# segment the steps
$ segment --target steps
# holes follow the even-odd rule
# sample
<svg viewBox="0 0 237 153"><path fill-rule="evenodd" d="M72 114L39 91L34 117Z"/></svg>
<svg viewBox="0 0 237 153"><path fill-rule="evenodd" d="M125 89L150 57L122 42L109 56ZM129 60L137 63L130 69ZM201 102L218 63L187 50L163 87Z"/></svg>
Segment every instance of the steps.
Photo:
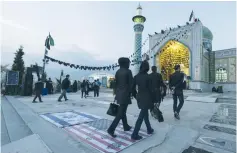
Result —
<svg viewBox="0 0 237 153"><path fill-rule="evenodd" d="M19 140L25 137L33 134L32 132L22 119L14 108L9 102L6 98L1 98L1 106L2 112L1 116L2 126L1 135L2 141L4 144L2 143L2 145L10 143L11 142Z"/></svg>

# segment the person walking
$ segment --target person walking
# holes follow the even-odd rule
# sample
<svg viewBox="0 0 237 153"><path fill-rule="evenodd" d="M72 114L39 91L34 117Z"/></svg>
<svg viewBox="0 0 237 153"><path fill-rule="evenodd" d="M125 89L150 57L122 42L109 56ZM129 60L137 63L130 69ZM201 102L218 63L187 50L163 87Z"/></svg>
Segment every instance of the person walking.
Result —
<svg viewBox="0 0 237 153"><path fill-rule="evenodd" d="M48 90L48 94L52 94L53 92L53 84L51 79L50 77L48 81L46 81L46 87Z"/></svg>
<svg viewBox="0 0 237 153"><path fill-rule="evenodd" d="M176 65L174 69L175 69L175 71L170 77L169 84L169 88L171 89L173 96L173 103L174 101L173 105L174 117L179 120L180 118L179 114L182 107L184 103L183 87L184 81L184 73L181 73L180 70L181 70L180 65ZM177 107L177 101L179 98L179 104Z"/></svg>
<svg viewBox="0 0 237 153"><path fill-rule="evenodd" d="M73 92L76 93L77 91L77 81L75 80L73 84Z"/></svg>
<svg viewBox="0 0 237 153"><path fill-rule="evenodd" d="M81 98L83 98L83 94L86 99L86 81L84 79L83 82L81 84Z"/></svg>
<svg viewBox="0 0 237 153"><path fill-rule="evenodd" d="M69 79L70 75L66 75L66 77L62 82L62 92L59 98L58 97L58 102L63 102L61 100L63 96L66 102L68 100L66 95L68 88L69 90L70 84L70 80Z"/></svg>
<svg viewBox="0 0 237 153"><path fill-rule="evenodd" d="M85 91L86 96L89 96L89 88L90 90L89 80L86 80L86 87L85 85L86 93Z"/></svg>
<svg viewBox="0 0 237 153"><path fill-rule="evenodd" d="M158 105L159 108L162 99L161 90L164 90L165 87L166 89L166 87L163 81L162 76L160 73L157 73L157 68L156 66L152 66L152 72L149 76L151 81L151 85L152 93L153 103ZM163 89L161 89L162 87Z"/></svg>
<svg viewBox="0 0 237 153"><path fill-rule="evenodd" d="M140 129L143 121L143 119L145 123L147 128L147 132L148 134L152 134L154 131L155 130L151 127L149 119L149 115L148 110L152 108L153 107L152 90L152 86L151 84L152 82L148 74L149 68L149 64L146 60L141 63L141 64L139 72L134 78L133 88L132 92L135 99L136 98L139 110L140 109L141 109L137 120L135 126L134 130L131 136L131 139L135 140L139 140L142 139L142 136L138 135ZM138 86L138 93L136 90L136 86Z"/></svg>
<svg viewBox="0 0 237 153"><path fill-rule="evenodd" d="M95 97L99 97L99 84L97 80L95 80L93 84L94 96Z"/></svg>
<svg viewBox="0 0 237 153"><path fill-rule="evenodd" d="M38 97L40 102L43 102L41 98L41 94L43 87L43 83L40 78L39 78L37 82L35 84L35 92L36 94L34 98L32 103L36 103L36 101L35 101L37 98Z"/></svg>
<svg viewBox="0 0 237 153"><path fill-rule="evenodd" d="M96 82L97 82L98 89L97 93L98 91L97 96L98 98L99 96L99 95L101 83L98 78Z"/></svg>
<svg viewBox="0 0 237 153"><path fill-rule="evenodd" d="M131 104L131 97L133 78L131 70L129 68L130 62L129 58L120 57L118 61L120 68L116 73L115 75L116 85L116 94L115 98L118 105L119 104L118 112L112 123L108 129L107 131L109 135L113 136L111 137L116 137L116 134L115 136L114 132L120 120L122 120L124 131L129 131L131 130L131 126L128 125L127 120L126 113L128 105Z"/></svg>

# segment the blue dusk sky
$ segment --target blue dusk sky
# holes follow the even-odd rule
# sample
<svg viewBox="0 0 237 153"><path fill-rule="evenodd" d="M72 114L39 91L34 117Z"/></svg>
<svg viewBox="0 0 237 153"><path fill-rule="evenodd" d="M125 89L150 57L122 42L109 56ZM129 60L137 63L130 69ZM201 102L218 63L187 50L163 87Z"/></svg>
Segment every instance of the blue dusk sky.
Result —
<svg viewBox="0 0 237 153"><path fill-rule="evenodd" d="M134 35L132 18L136 13L138 2L84 2L80 1L76 2L8 2L4 1L2 5L0 20L1 26L1 42L2 64L12 64L15 50L23 44L25 53L24 59L27 66L36 62L42 65L42 59L44 52L44 42L49 31L55 40L55 45L50 52L49 56L72 63L82 65L82 64L101 65L113 63L117 61L118 57L130 55L134 50ZM177 27L177 25L184 25L188 20L191 12L193 9L195 17L199 18L205 26L209 28L213 34L213 50L232 48L236 47L236 2L161 2L157 1L147 2L140 2L143 9L143 14L146 18L145 26L143 34L143 38L147 38L148 34L153 34L169 27ZM57 73L60 74L60 70L63 69L69 73L78 74L75 76L79 77L78 73L82 75L90 73L63 67L56 64L50 63L47 67L48 73L53 76ZM148 49L148 46L144 46L144 51Z"/></svg>

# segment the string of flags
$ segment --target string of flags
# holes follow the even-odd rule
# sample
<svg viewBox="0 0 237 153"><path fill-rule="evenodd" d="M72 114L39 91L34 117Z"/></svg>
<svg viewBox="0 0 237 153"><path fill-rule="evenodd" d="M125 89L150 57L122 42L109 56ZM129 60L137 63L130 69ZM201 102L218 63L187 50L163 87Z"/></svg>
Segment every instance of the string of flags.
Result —
<svg viewBox="0 0 237 153"><path fill-rule="evenodd" d="M119 67L118 63L113 64L105 66L96 67L94 66L78 65L65 62L52 58L46 55L45 54L45 59L47 64L49 61L57 63L61 65L63 64L65 66L69 66L69 67L81 70L105 70L103 71L108 70L108 71L113 70L118 67ZM166 39L166 37L168 37L172 30L172 29L168 31L164 36L158 40L156 44L150 49L146 51L146 52L142 54L142 57L139 57L135 59L131 60L131 65L134 65L139 64L143 61L140 59L145 57L148 61L157 55L153 55L149 56L152 51L159 45L163 42L162 41ZM191 28L189 30L181 31L172 39L174 41L178 41L185 36L185 35ZM146 44L148 40L151 35L149 35L145 40L141 46L131 55L128 57L131 58L137 55L138 51ZM45 43L46 48L50 50L50 45L53 46L54 44L52 37L50 39L50 33L48 38L47 36L46 42L48 43ZM169 43L166 48L163 48L161 52L162 52L172 45L173 41L169 42ZM193 26L194 22L193 24L190 26ZM49 40L52 39L51 41Z"/></svg>
<svg viewBox="0 0 237 153"><path fill-rule="evenodd" d="M165 38L168 37L172 30L172 28L169 32L160 39L157 42L151 49L146 52L142 54L142 58L147 57L145 56L150 55L151 52L159 45L160 45ZM189 30L190 32L191 28L195 23L194 23L190 25L190 29L183 31L181 31L175 36L176 37L170 40L177 41L178 41L185 36L188 32ZM137 58L137 59L132 60L133 63L131 65L141 64L139 63L143 62ZM164 49L160 52L162 52L172 45L173 43L174 42L170 42L167 46L168 47L162 48ZM153 55L149 56L148 60L149 60L156 56L157 55Z"/></svg>
<svg viewBox="0 0 237 153"><path fill-rule="evenodd" d="M110 71L112 68L113 70L120 65L116 64L118 63L107 66L96 67L94 66L78 65L65 62L52 58L46 55L45 57L47 61L48 60L52 62L58 63L58 64L66 66L77 69L84 70L106 70Z"/></svg>

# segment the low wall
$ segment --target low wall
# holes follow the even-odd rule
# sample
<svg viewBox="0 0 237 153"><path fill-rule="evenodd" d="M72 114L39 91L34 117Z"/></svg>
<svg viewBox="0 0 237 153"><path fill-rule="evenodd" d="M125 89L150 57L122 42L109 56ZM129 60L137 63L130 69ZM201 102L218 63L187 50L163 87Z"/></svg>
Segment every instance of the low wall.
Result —
<svg viewBox="0 0 237 153"><path fill-rule="evenodd" d="M223 91L226 92L236 92L236 83L216 83L211 85L213 86L211 87L216 86L214 87L223 86Z"/></svg>
<svg viewBox="0 0 237 153"><path fill-rule="evenodd" d="M199 81L193 81L189 83L191 84L189 85L190 89L198 90L202 90L204 92L210 92L212 91L212 87L216 87L217 88L219 86L223 86L223 92L236 92L236 83L214 83L216 84L210 83Z"/></svg>

